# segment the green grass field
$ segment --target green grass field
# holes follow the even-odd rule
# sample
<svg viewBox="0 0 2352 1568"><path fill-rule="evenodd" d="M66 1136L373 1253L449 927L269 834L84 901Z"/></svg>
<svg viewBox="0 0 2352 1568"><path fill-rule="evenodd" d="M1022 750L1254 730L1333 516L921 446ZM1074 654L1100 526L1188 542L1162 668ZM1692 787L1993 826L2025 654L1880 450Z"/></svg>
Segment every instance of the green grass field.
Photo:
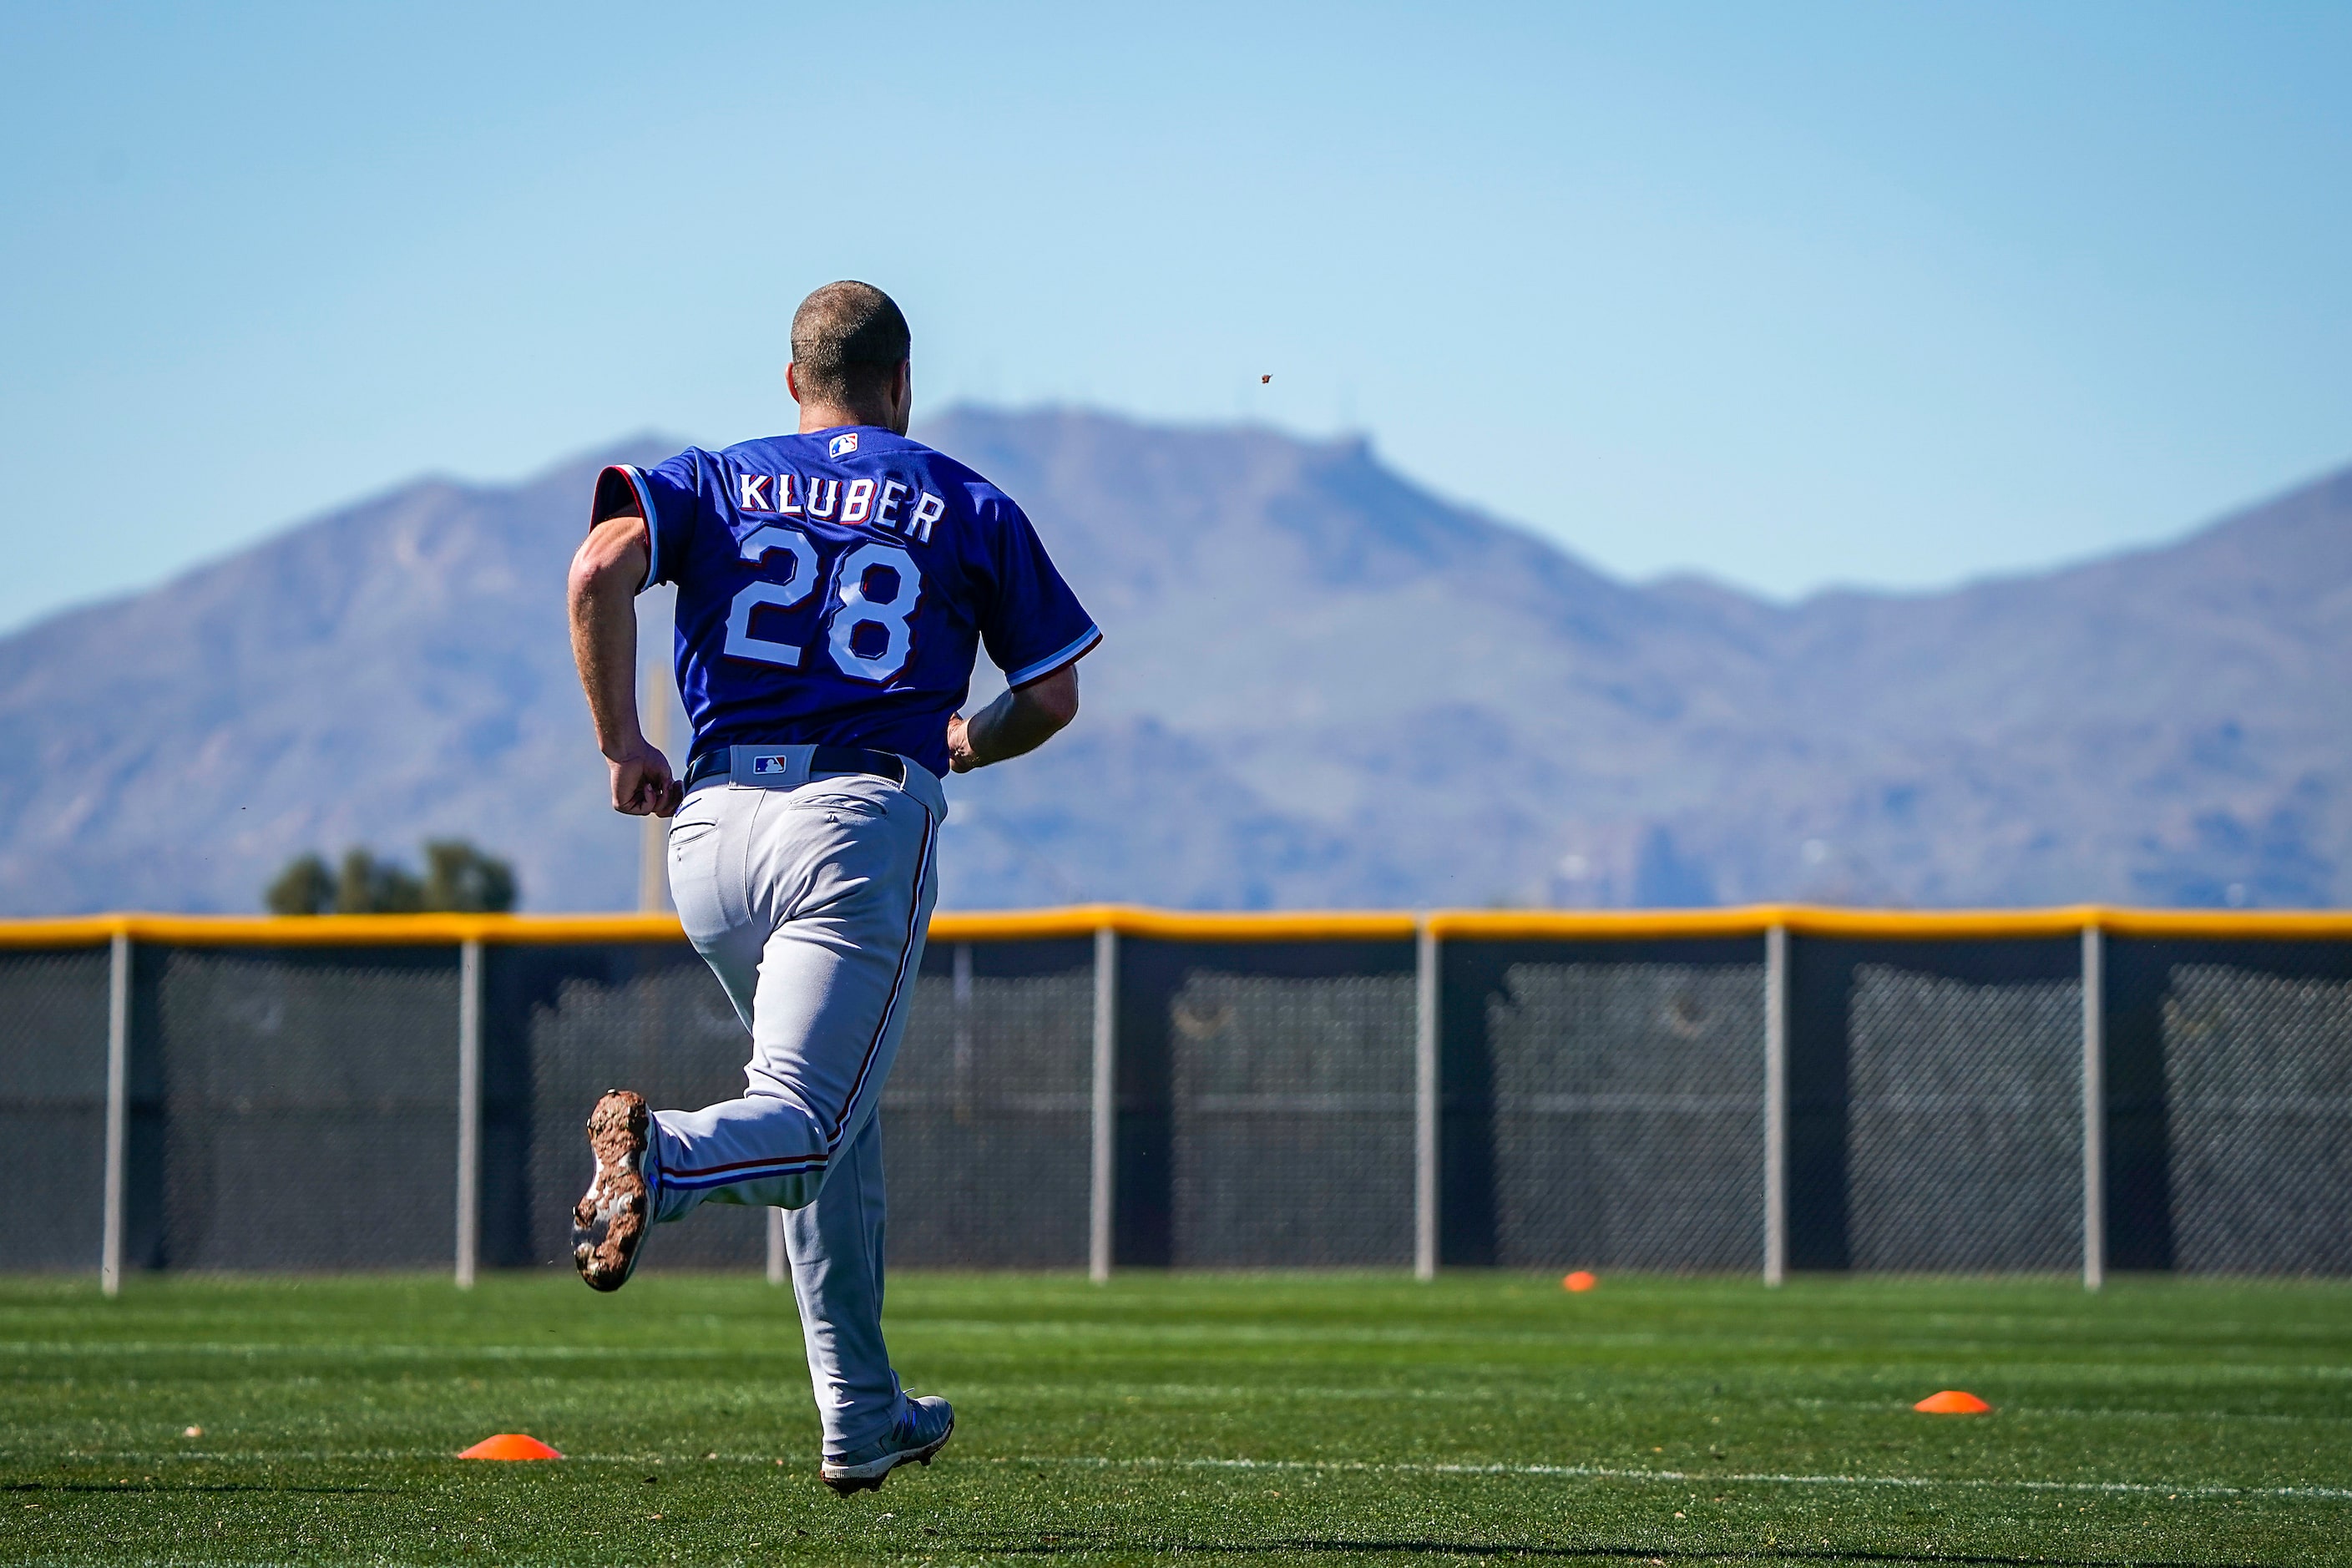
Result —
<svg viewBox="0 0 2352 1568"><path fill-rule="evenodd" d="M2352 1561L2352 1288L2325 1284L2125 1281L2096 1299L2057 1281L1829 1279L1769 1292L1750 1281L1607 1279L1582 1296L1527 1277L1130 1276L1099 1289L1066 1277L905 1276L892 1282L892 1342L909 1387L955 1400L960 1433L933 1468L902 1471L881 1492L837 1501L815 1479L816 1431L790 1296L750 1279L648 1277L605 1299L560 1277L491 1278L469 1295L421 1278L264 1281L140 1278L113 1303L80 1281L1 1283L0 1562L721 1563L1212 1557L1290 1562L1479 1561L1529 1557L1689 1561L2291 1563ZM540 1465L457 1461L459 1447L509 1429L539 1435L570 1457ZM1941 1387L1970 1388L2000 1406L1989 1417L1922 1416L1909 1403Z"/></svg>

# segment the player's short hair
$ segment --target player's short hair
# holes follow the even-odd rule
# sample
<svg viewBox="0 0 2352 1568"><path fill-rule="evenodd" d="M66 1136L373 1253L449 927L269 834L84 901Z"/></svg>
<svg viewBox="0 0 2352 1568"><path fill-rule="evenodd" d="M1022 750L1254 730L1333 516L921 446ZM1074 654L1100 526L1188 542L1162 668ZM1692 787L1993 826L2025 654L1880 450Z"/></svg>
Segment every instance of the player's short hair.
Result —
<svg viewBox="0 0 2352 1568"><path fill-rule="evenodd" d="M790 334L795 383L802 401L856 406L884 395L898 367L910 357L910 333L902 312L886 293L867 283L845 279L818 288L804 300L795 312Z"/></svg>

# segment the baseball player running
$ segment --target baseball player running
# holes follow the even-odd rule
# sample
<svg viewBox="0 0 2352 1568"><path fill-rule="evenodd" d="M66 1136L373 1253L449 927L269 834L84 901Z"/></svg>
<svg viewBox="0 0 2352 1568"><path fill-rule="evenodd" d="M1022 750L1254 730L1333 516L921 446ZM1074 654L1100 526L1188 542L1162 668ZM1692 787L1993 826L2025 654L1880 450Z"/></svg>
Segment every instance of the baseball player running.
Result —
<svg viewBox="0 0 2352 1568"><path fill-rule="evenodd" d="M948 1401L903 1394L881 1335L885 1203L878 1101L902 1034L937 890L936 846L948 809L940 779L1032 751L1070 722L1079 704L1076 664L1101 637L1016 504L970 468L909 438L909 331L897 305L869 284L840 281L813 292L794 314L787 385L800 405L799 433L603 472L568 586L572 642L618 812L669 817L670 885L688 935L719 977L752 1037L743 1097L698 1110L650 1111L637 1092L608 1090L586 1123L595 1173L572 1218L575 1265L591 1288L615 1290L632 1275L654 1223L680 1220L704 1202L780 1207L823 1430L822 1479L842 1494L876 1487L901 1462L929 1463L953 1430ZM656 581L677 584L676 669L695 739L682 774L640 731L634 595ZM978 647L983 645L1011 689L971 719L961 715Z"/></svg>

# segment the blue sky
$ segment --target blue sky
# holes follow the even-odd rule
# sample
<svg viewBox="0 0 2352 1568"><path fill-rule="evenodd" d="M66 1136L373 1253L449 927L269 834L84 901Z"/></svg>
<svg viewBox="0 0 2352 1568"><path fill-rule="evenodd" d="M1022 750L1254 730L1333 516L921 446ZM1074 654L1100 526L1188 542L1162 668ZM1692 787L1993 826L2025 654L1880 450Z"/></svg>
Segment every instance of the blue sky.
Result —
<svg viewBox="0 0 2352 1568"><path fill-rule="evenodd" d="M2352 6L2133 4L1927 5L499 7L9 7L0 19L10 89L0 101L0 411L19 454L0 626L136 584L421 470L499 479L648 426L712 445L789 424L780 377L790 310L808 287L844 275L882 283L908 309L925 399L1087 403L1157 419L1267 422L1311 436L1361 429L1404 472L1635 577L1689 568L1782 596L1836 583L1919 588L2155 542L2352 458Z"/></svg>

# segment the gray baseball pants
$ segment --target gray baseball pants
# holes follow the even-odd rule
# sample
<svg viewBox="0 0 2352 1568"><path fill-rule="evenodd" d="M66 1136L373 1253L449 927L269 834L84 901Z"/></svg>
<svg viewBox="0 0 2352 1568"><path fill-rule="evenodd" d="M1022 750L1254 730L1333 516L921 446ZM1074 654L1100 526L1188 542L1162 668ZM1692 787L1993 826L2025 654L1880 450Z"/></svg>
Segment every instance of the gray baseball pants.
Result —
<svg viewBox="0 0 2352 1568"><path fill-rule="evenodd" d="M698 1110L654 1112L656 1221L677 1220L705 1201L779 1207L828 1457L846 1454L887 1436L906 1404L883 1340L885 1192L877 1105L904 1029L937 891L936 845L947 805L938 779L908 762L905 786L866 773L807 777L805 748L773 748L796 758L796 765L758 784L711 784L688 796L671 824L668 847L671 889L688 936L716 973L752 1036L743 1097Z"/></svg>

